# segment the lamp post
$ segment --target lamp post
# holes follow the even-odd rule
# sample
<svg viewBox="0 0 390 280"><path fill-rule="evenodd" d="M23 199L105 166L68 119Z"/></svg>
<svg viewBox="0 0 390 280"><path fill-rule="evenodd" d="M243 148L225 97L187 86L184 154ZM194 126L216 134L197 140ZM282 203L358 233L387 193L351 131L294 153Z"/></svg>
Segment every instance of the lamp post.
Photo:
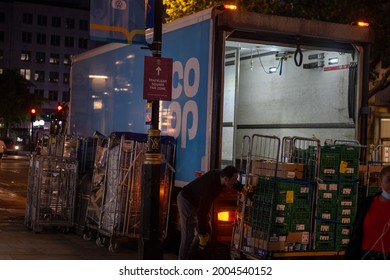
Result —
<svg viewBox="0 0 390 280"><path fill-rule="evenodd" d="M142 208L141 215L142 219L141 224L141 235L139 239L138 250L138 258L146 260L151 259L163 259L162 242L160 236L160 184L161 162L160 132L159 128L159 100L151 100L152 104L151 125L148 131L147 148L142 170ZM161 58L162 24L162 0L155 0L154 5L154 23L153 42L149 46L154 57Z"/></svg>

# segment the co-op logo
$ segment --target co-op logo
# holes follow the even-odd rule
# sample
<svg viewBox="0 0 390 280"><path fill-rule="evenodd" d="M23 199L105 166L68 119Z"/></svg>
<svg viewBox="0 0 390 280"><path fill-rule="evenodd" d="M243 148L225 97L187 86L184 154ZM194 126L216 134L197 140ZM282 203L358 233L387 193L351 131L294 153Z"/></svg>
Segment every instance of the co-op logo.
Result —
<svg viewBox="0 0 390 280"><path fill-rule="evenodd" d="M198 59L192 56L183 66L183 62L177 61L173 62L173 77L177 79L177 83L172 85L172 100L176 100L184 94L186 96L184 105L176 101L171 102L168 109L171 115L175 117L175 122L170 124L170 130L173 137L177 137L181 134L181 142L180 144L181 148L186 148L187 140L191 140L195 138L198 130L198 105L193 99L196 95L198 93L200 81L200 67ZM192 114L192 118L188 117ZM188 122L192 119L191 123Z"/></svg>

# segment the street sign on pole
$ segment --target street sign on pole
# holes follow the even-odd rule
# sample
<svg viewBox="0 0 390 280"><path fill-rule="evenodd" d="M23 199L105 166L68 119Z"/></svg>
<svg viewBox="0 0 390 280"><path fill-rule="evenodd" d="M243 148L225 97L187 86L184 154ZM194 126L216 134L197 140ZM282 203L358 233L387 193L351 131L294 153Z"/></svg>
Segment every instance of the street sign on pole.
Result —
<svg viewBox="0 0 390 280"><path fill-rule="evenodd" d="M169 58L164 58L152 56L145 56L144 63L144 79L143 98L147 100L158 100L171 101L172 97L172 74L173 60Z"/></svg>

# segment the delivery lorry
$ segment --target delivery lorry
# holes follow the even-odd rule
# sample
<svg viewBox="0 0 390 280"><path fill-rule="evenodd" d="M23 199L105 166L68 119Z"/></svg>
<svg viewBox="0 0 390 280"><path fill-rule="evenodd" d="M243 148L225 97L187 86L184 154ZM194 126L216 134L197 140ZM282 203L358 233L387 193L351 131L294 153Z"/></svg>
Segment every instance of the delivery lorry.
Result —
<svg viewBox="0 0 390 280"><path fill-rule="evenodd" d="M354 25L332 23L229 10L219 7L214 7L163 25L162 46L162 58L173 58L172 89L172 101L160 101L159 124L161 134L173 136L177 141L175 165L174 186L177 191L198 174L230 164L238 166L243 156L243 142L247 137L255 134L279 137L294 136L318 139L322 143L331 139L344 139L366 144L369 52L373 37L372 29ZM151 110L150 105L143 97L144 57L153 55L146 46L111 43L73 57L72 62L69 132L84 136L91 136L95 130L107 135L114 131L124 131L146 133L149 127ZM230 241L231 227L225 233L225 241ZM235 207L230 204L226 198L226 207Z"/></svg>

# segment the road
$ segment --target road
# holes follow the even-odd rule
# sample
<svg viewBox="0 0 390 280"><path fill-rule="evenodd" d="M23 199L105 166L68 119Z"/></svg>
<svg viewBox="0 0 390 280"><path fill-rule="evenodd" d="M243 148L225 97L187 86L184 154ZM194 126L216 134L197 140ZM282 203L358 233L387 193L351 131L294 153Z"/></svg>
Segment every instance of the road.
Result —
<svg viewBox="0 0 390 280"><path fill-rule="evenodd" d="M0 188L2 188L14 192L14 193L25 197L26 195L28 181L29 155L19 155L15 156L13 155L4 156L1 160L0 167Z"/></svg>
<svg viewBox="0 0 390 280"><path fill-rule="evenodd" d="M107 247L98 246L95 239L87 240L83 240L80 235L73 232L64 232L59 230L55 227L48 227L43 231L37 233L25 227L26 201L29 167L29 155L22 156L7 156L2 159L0 169L0 260L134 260L138 259L138 254L137 250L133 244L129 242L125 243L114 253L109 251ZM169 252L164 252L164 259L177 259L176 255Z"/></svg>
<svg viewBox="0 0 390 280"><path fill-rule="evenodd" d="M2 157L0 164L0 219L19 218L23 217L25 213L26 197L28 181L29 156L27 155L8 156L10 155Z"/></svg>

